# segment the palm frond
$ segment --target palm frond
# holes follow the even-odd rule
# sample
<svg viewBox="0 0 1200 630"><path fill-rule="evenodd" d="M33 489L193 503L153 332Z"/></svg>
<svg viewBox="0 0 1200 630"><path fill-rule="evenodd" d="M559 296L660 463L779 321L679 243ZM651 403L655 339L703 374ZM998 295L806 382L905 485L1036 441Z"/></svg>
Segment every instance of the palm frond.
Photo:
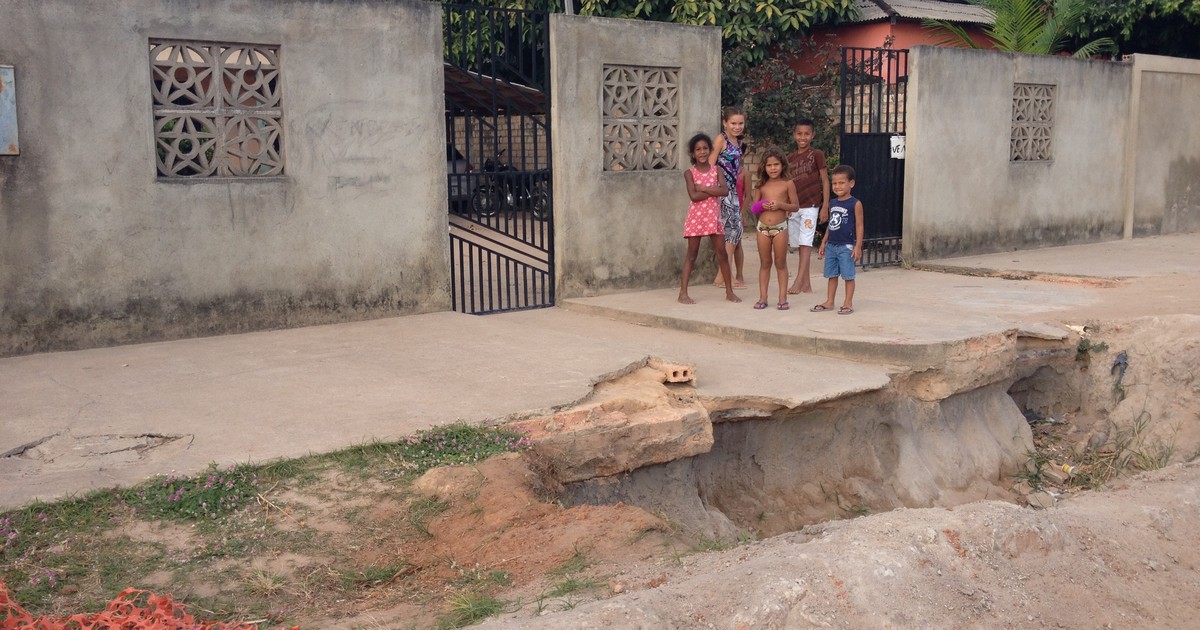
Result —
<svg viewBox="0 0 1200 630"><path fill-rule="evenodd" d="M942 20L922 19L922 28L934 36L940 35L941 38L933 42L935 46L956 47L963 47L981 49L980 45L974 42L963 27L954 23Z"/></svg>
<svg viewBox="0 0 1200 630"><path fill-rule="evenodd" d="M973 4L989 10L994 17L994 22L983 30L993 42L997 50L1009 52L1033 54L1054 54L1063 50L1069 41L1068 29L1084 17L1087 7L1085 0L968 0ZM1117 51L1111 39L1106 38L1088 43L1075 53L1075 57L1089 57L1104 51ZM948 32L954 32L956 38L969 40L961 26L938 24L938 29Z"/></svg>
<svg viewBox="0 0 1200 630"><path fill-rule="evenodd" d="M982 4L992 10L995 17L993 25L986 30L999 44L999 49L1009 52L1018 52L1040 54L1046 54L1051 51L1044 49L1045 43L1041 41L1048 15L1042 0L985 0Z"/></svg>
<svg viewBox="0 0 1200 630"><path fill-rule="evenodd" d="M1106 37L1089 42L1078 49L1072 56L1076 58L1088 58L1093 57L1101 53L1115 54L1118 50L1116 42L1111 38Z"/></svg>

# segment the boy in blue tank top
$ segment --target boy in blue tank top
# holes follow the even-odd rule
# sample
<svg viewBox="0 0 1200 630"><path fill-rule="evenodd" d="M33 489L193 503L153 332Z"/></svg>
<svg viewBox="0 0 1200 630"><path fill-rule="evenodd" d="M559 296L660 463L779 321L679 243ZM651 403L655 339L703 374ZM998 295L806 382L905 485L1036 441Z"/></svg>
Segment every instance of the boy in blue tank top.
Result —
<svg viewBox="0 0 1200 630"><path fill-rule="evenodd" d="M818 258L824 258L824 276L827 280L827 296L825 302L812 307L811 312L833 311L839 276L845 281L846 288L844 305L836 311L841 315L853 314L853 300L855 289L856 264L861 260L863 239L863 204L850 194L855 182L855 173L853 168L847 165L839 165L831 171L831 189L836 198L830 202L828 227L818 251Z"/></svg>

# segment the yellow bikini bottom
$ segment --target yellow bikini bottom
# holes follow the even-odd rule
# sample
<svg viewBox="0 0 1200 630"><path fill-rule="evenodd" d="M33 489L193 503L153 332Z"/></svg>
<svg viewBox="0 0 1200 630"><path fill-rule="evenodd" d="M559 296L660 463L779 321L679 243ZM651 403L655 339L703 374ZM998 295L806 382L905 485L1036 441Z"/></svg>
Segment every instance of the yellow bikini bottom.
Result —
<svg viewBox="0 0 1200 630"><path fill-rule="evenodd" d="M765 224L761 221L758 221L756 226L758 231L770 237L774 237L787 229L787 222L785 221L776 225L769 225Z"/></svg>

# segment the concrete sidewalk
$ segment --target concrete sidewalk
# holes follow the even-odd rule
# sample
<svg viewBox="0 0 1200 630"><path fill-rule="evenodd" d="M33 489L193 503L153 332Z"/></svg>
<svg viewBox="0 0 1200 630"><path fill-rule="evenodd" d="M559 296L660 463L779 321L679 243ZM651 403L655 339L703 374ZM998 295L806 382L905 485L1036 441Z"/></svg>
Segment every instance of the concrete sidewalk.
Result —
<svg viewBox="0 0 1200 630"><path fill-rule="evenodd" d="M697 306L677 303L678 288L563 300L561 308L649 326L671 328L853 360L919 367L939 365L958 342L1007 330L1021 330L1033 335L1055 336L1064 332L1061 323L1175 313L1200 313L1200 233L928 261L917 271L891 267L859 271L853 315L808 311L826 298L826 282L820 276L821 262L813 257L813 294L789 295L790 311L777 311L778 291L772 275L767 310L756 311L749 306L758 299L757 260L747 256L747 289L738 291L742 304L724 302L724 291L707 284L689 287ZM835 305L844 303L844 285L840 285ZM1026 276L1045 277L1042 281L1005 279ZM794 274L795 254L789 260Z"/></svg>
<svg viewBox="0 0 1200 630"><path fill-rule="evenodd" d="M852 316L807 311L823 297L824 281L814 278L818 296L791 296L792 310L752 310L757 290L742 290L743 304L727 304L716 287L695 287L696 306L678 305L675 288L565 301L560 308L481 317L443 313L335 325L0 359L0 508L138 481L156 473L196 473L212 462L222 465L325 452L375 439L386 440L455 420L479 422L570 403L587 395L594 380L654 355L695 365L698 394L715 399L759 398L794 407L885 387L895 366L935 364L946 348L972 338L1018 329L1037 335L1063 336L1062 322L1076 318L1123 317L1170 312L1200 313L1200 235L1187 235L931 262L980 272L987 263L1004 268L1015 258L1034 270L1066 275L1090 269L1137 281L1106 287L892 269L863 272Z"/></svg>
<svg viewBox="0 0 1200 630"><path fill-rule="evenodd" d="M156 473L196 473L212 462L222 465L325 452L376 439L386 440L456 420L478 422L574 402L588 394L593 380L654 355L694 364L700 393L711 398L761 396L795 406L886 386L886 369L724 341L710 337L620 323L552 308L485 317L442 313L345 324L0 359L0 507L138 481Z"/></svg>

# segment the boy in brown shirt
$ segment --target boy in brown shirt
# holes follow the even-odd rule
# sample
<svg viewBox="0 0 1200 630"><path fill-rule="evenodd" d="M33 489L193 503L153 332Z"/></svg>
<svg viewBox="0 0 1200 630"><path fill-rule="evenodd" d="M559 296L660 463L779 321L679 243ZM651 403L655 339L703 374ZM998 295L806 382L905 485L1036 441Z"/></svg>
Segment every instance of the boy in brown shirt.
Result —
<svg viewBox="0 0 1200 630"><path fill-rule="evenodd" d="M800 206L799 210L788 216L789 246L799 249L799 264L796 277L788 290L788 294L813 293L810 278L811 253L817 222L828 220L829 204L829 176L823 152L812 147L815 125L811 119L803 119L794 124L794 137L798 150L787 156L789 168L788 175L795 185Z"/></svg>

